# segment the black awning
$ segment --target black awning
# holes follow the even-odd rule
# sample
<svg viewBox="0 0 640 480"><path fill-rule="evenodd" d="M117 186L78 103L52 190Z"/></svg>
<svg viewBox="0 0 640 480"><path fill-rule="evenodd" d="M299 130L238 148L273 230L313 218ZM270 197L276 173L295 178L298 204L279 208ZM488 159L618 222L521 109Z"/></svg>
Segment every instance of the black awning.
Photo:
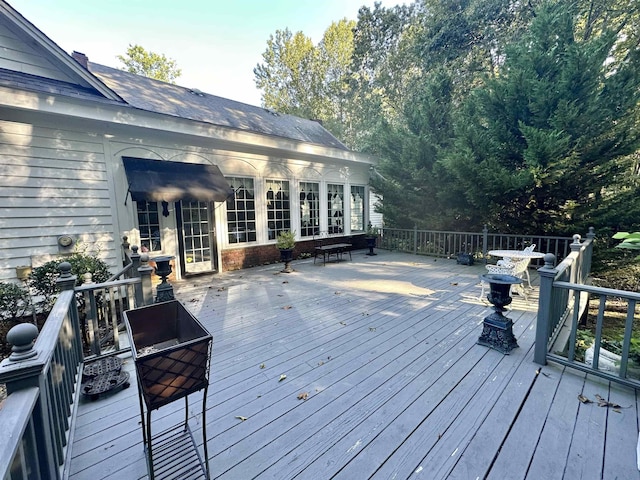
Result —
<svg viewBox="0 0 640 480"><path fill-rule="evenodd" d="M169 202L181 200L216 201L220 202L224 201L231 195L233 191L217 166L208 164L197 164L123 157L123 163L129 185L129 191L134 201L165 201Z"/></svg>

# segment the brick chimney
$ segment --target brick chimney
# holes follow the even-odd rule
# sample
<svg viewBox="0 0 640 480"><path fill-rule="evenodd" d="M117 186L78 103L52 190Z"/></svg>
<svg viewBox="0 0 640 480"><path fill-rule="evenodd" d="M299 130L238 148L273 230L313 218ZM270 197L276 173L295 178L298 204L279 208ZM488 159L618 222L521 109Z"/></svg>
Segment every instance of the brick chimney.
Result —
<svg viewBox="0 0 640 480"><path fill-rule="evenodd" d="M78 51L73 51L72 56L80 65L86 69L88 69L88 58L84 53L76 52Z"/></svg>

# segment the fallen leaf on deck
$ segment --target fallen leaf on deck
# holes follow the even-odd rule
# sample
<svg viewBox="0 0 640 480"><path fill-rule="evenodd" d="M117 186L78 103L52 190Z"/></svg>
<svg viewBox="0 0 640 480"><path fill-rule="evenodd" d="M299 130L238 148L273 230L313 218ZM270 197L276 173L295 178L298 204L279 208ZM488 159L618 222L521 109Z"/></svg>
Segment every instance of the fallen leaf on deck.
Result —
<svg viewBox="0 0 640 480"><path fill-rule="evenodd" d="M622 408L620 405L610 402L606 400L598 394L595 395L595 396L598 402L598 406L603 407L610 407L619 409Z"/></svg>
<svg viewBox="0 0 640 480"><path fill-rule="evenodd" d="M376 331L376 327L369 327L369 331L371 332L375 332Z"/></svg>
<svg viewBox="0 0 640 480"><path fill-rule="evenodd" d="M279 382L282 381L287 378L286 374L281 374L280 379L279 377Z"/></svg>
<svg viewBox="0 0 640 480"><path fill-rule="evenodd" d="M258 368L263 369L265 368L265 364L263 363L259 365L261 366Z"/></svg>
<svg viewBox="0 0 640 480"><path fill-rule="evenodd" d="M221 287L216 290L218 291L225 291L225 287Z"/></svg>
<svg viewBox="0 0 640 480"><path fill-rule="evenodd" d="M292 307L291 305L287 305L283 307L282 308L286 310L293 308Z"/></svg>
<svg viewBox="0 0 640 480"><path fill-rule="evenodd" d="M341 321L340 324L344 326L348 325L343 321Z"/></svg>
<svg viewBox="0 0 640 480"><path fill-rule="evenodd" d="M308 398L308 394L307 392L303 392L303 393L298 394L297 399L302 400L307 400Z"/></svg>
<svg viewBox="0 0 640 480"><path fill-rule="evenodd" d="M318 366L322 366L324 363L324 361L320 361L319 363L318 361Z"/></svg>
<svg viewBox="0 0 640 480"><path fill-rule="evenodd" d="M578 396L579 401L586 404L589 403L594 403L590 399L580 394Z"/></svg>
<svg viewBox="0 0 640 480"><path fill-rule="evenodd" d="M244 422L245 421L247 420L247 417L239 416L235 416L235 418L240 420Z"/></svg>
<svg viewBox="0 0 640 480"><path fill-rule="evenodd" d="M288 284L289 282L285 280L286 281L281 282L284 284Z"/></svg>
<svg viewBox="0 0 640 480"><path fill-rule="evenodd" d="M453 286L457 286L458 284L458 282L452 282L451 285Z"/></svg>
<svg viewBox="0 0 640 480"><path fill-rule="evenodd" d="M342 293L338 291L337 292L336 290L335 295L339 295Z"/></svg>
<svg viewBox="0 0 640 480"><path fill-rule="evenodd" d="M194 299L189 300L189 302L194 303L194 302L198 302L200 300L196 298L192 298Z"/></svg>

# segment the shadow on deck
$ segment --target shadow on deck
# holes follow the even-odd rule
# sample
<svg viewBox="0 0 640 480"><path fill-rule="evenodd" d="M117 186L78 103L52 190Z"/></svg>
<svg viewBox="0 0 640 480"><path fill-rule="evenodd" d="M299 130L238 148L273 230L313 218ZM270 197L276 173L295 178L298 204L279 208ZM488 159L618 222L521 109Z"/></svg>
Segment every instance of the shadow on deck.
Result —
<svg viewBox="0 0 640 480"><path fill-rule="evenodd" d="M351 261L313 265L313 260L293 262L294 274L280 274L281 264L189 280L175 287L179 298L214 336L207 416L208 446L212 478L239 479L411 479L529 478L534 479L639 478L635 455L638 432L638 403L635 391L552 365L541 367L533 363L537 290L530 294L528 302L516 296L509 313L519 345L509 356L476 344L484 317L490 313L489 302L479 300L482 265L460 266L453 261L381 251L375 258L358 251ZM69 478L76 480L146 478L136 386L92 402L82 400L73 434ZM153 411L153 427L157 432L181 420L183 401ZM193 395L191 425L199 439L198 397ZM598 407L597 394L623 408ZM587 397L595 403L580 403L578 395ZM135 381L131 359L125 363Z"/></svg>

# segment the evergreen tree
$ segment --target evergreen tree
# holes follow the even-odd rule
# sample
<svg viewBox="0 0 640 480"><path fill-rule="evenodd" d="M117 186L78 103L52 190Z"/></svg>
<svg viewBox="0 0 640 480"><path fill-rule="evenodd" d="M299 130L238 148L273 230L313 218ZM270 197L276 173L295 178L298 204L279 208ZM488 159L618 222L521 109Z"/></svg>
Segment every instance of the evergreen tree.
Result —
<svg viewBox="0 0 640 480"><path fill-rule="evenodd" d="M637 114L639 97L640 77L637 49L626 61L616 62L611 56L618 37L606 30L583 41L576 38L575 12L568 3L550 1L541 7L527 34L506 49L506 59L497 77L487 79L486 85L473 92L458 115L455 146L447 153L444 163L446 170L455 180L455 196L465 199L462 208L476 213L480 222L486 220L495 228L507 231L559 232L572 229L575 222L585 218L600 201L605 187L623 167L619 160L638 149Z"/></svg>

